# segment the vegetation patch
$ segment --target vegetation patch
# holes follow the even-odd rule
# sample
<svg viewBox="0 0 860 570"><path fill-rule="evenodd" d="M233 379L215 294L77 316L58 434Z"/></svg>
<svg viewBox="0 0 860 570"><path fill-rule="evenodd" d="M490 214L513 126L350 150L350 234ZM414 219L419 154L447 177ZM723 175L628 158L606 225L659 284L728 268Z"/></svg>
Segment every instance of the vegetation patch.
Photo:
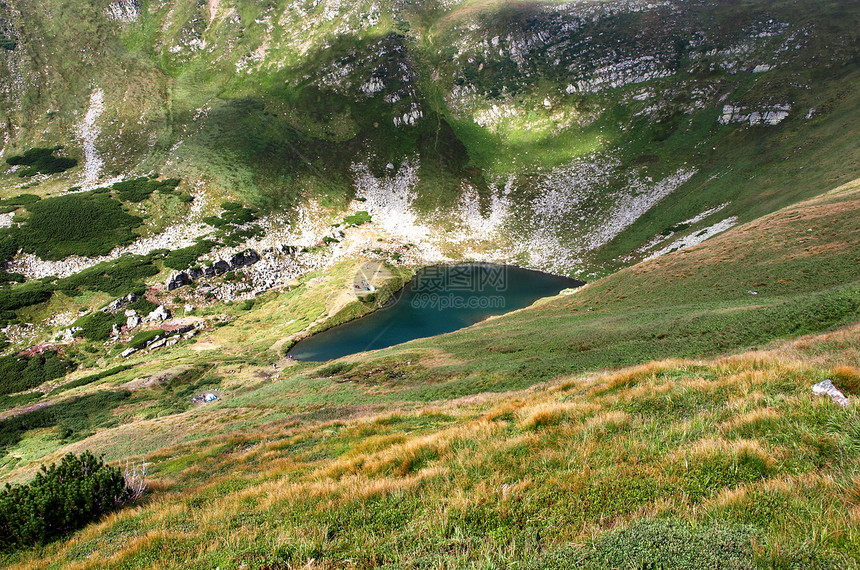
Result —
<svg viewBox="0 0 860 570"><path fill-rule="evenodd" d="M18 177L28 177L39 173L46 174L54 174L63 172L77 165L77 160L72 158L54 156L54 153L62 148L60 145L55 147L45 148L37 147L27 150L24 154L9 157L5 160L10 166L21 165L27 167L22 169L18 173Z"/></svg>
<svg viewBox="0 0 860 570"><path fill-rule="evenodd" d="M0 450L6 450L20 441L28 430L53 427L58 428L57 435L68 440L76 440L90 435L93 428L116 425L119 421L112 413L113 409L126 401L133 394L128 390L118 390L114 391L100 391L56 403L21 414L8 417L0 421Z"/></svg>
<svg viewBox="0 0 860 570"><path fill-rule="evenodd" d="M41 199L38 195L30 194L21 194L10 198L1 200L0 201L0 213L8 213L16 210L24 205L31 204L40 200Z"/></svg>
<svg viewBox="0 0 860 570"><path fill-rule="evenodd" d="M75 333L78 336L94 341L104 341L109 338L115 321L114 315L100 311L96 311L78 319L74 322L73 326L81 329Z"/></svg>
<svg viewBox="0 0 860 570"><path fill-rule="evenodd" d="M134 335L128 344L130 348L140 349L145 347L150 342L154 340L158 337L164 335L164 330L160 329L155 329L153 330L142 331Z"/></svg>
<svg viewBox="0 0 860 570"><path fill-rule="evenodd" d="M32 203L27 206L29 217L19 227L7 228L0 236L0 253L9 258L10 249L21 249L47 260L59 260L71 255L91 256L106 255L115 247L130 244L136 237L133 230L141 225L144 219L124 212L121 203L104 193L88 192L51 198Z"/></svg>
<svg viewBox="0 0 860 570"><path fill-rule="evenodd" d="M164 266L172 269L181 270L187 269L196 262L199 257L209 252L217 243L209 240L202 240L194 245L172 251L166 255L163 261Z"/></svg>
<svg viewBox="0 0 860 570"><path fill-rule="evenodd" d="M162 194L169 193L179 185L180 180L172 178L161 181L154 178L140 177L132 180L115 183L111 187L121 201L138 203L149 197L153 192L157 191Z"/></svg>
<svg viewBox="0 0 860 570"><path fill-rule="evenodd" d="M80 378L66 383L54 390L51 394L58 394L64 391L87 385L102 379L112 376L134 367L130 365L121 365L100 372L98 373L86 376Z"/></svg>
<svg viewBox="0 0 860 570"><path fill-rule="evenodd" d="M143 279L157 274L160 270L152 263L157 255L151 254L147 256L123 256L113 262L104 262L73 275L56 281L54 288L70 296L76 296L85 291L101 291L116 296L122 296L132 292L142 294L145 287Z"/></svg>
<svg viewBox="0 0 860 570"><path fill-rule="evenodd" d="M346 216L343 220L344 224L348 227L352 227L361 225L367 223L371 222L371 218L370 214L366 211L357 211L354 215Z"/></svg>
<svg viewBox="0 0 860 570"><path fill-rule="evenodd" d="M571 568L593 569L614 568L670 568L682 570L704 570L713 568L740 569L756 567L753 544L761 539L761 534L752 527L710 525L697 528L685 522L673 520L641 520L625 528L604 532L588 547L567 547L548 553L526 567L530 570L561 570Z"/></svg>
<svg viewBox="0 0 860 570"><path fill-rule="evenodd" d="M28 485L7 485L0 493L0 547L4 550L43 544L83 527L128 502L132 495L119 468L105 465L102 459L96 457L87 451L79 456L68 454L57 464L42 468Z"/></svg>
<svg viewBox="0 0 860 570"><path fill-rule="evenodd" d="M42 384L47 381L61 377L75 369L76 365L73 361L63 358L54 352L47 351L42 354L38 354L30 357L14 355L0 357L0 394L10 394L33 388Z"/></svg>

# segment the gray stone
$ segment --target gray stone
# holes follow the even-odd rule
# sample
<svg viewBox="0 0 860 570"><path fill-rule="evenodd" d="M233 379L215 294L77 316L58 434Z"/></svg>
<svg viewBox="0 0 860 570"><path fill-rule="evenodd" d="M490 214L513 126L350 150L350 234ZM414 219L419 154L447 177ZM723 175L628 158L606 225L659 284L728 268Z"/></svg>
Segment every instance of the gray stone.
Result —
<svg viewBox="0 0 860 570"><path fill-rule="evenodd" d="M170 313L163 305L159 305L157 308L147 315L146 320L149 321L164 321L170 318Z"/></svg>
<svg viewBox="0 0 860 570"><path fill-rule="evenodd" d="M135 328L140 325L142 319L138 316L134 315L127 318L126 325L127 329L131 329Z"/></svg>
<svg viewBox="0 0 860 570"><path fill-rule="evenodd" d="M830 379L827 379L812 386L813 393L817 395L825 395L830 397L835 402L844 407L849 406L849 401L847 397L833 385Z"/></svg>
<svg viewBox="0 0 860 570"><path fill-rule="evenodd" d="M170 291L191 283L192 279L187 272L182 271L180 272L172 272L166 283L167 290Z"/></svg>
<svg viewBox="0 0 860 570"><path fill-rule="evenodd" d="M127 296L119 298L113 301L101 310L104 312L116 313L117 312L124 307L129 305L137 300L138 296L134 293L129 293Z"/></svg>

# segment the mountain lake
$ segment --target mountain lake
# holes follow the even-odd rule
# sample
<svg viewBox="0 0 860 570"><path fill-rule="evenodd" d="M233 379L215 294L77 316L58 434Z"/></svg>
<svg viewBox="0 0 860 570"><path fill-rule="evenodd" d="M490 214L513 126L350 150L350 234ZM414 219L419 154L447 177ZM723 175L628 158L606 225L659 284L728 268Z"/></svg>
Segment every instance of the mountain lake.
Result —
<svg viewBox="0 0 860 570"><path fill-rule="evenodd" d="M361 352L385 348L415 339L433 336L458 330L493 316L502 314L528 306L540 298L556 295L564 289L579 287L585 283L570 278L512 266L482 263L466 263L425 267L418 271L407 285L393 294L383 306L371 314L324 331L302 340L289 350L288 355L297 360L310 361L326 361ZM356 277L354 286L361 296L379 294L370 283L370 277L365 278L361 273Z"/></svg>

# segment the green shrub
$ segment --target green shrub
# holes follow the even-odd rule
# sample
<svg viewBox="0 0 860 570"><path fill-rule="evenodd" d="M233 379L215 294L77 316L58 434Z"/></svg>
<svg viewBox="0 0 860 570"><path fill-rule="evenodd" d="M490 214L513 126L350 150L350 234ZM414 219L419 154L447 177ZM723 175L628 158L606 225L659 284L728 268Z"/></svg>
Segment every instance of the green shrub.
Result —
<svg viewBox="0 0 860 570"><path fill-rule="evenodd" d="M120 203L107 194L88 192L45 199L28 205L29 217L20 227L7 229L7 234L18 248L48 260L59 260L71 255L94 256L107 254L115 247L131 243L137 237L132 231L141 225L143 219L125 212Z"/></svg>
<svg viewBox="0 0 860 570"><path fill-rule="evenodd" d="M116 192L120 200L127 202L133 202L137 203L142 201L156 191L160 193L170 193L173 189L177 187L180 181L177 179L169 179L162 181L145 177L141 177L132 180L120 182L113 184L111 189Z"/></svg>
<svg viewBox="0 0 860 570"><path fill-rule="evenodd" d="M10 51L14 50L16 48L17 44L16 40L3 37L0 37L0 48Z"/></svg>
<svg viewBox="0 0 860 570"><path fill-rule="evenodd" d="M50 299L53 293L53 287L40 281L31 281L23 284L4 289L0 289L0 311L13 311L23 307L29 306L44 302Z"/></svg>
<svg viewBox="0 0 860 570"><path fill-rule="evenodd" d="M0 395L0 410L7 410L14 407L31 403L40 399L44 395L40 392L28 392L23 394L9 395Z"/></svg>
<svg viewBox="0 0 860 570"><path fill-rule="evenodd" d="M21 194L10 198L1 200L0 201L0 212L4 213L8 213L13 211L24 205L31 204L40 200L41 199L38 195L30 194Z"/></svg>
<svg viewBox="0 0 860 570"><path fill-rule="evenodd" d="M5 550L44 544L56 538L83 527L131 500L131 494L126 487L123 475L119 468L105 465L103 461L87 451L78 456L68 454L58 463L42 469L28 485L8 485L0 494L0 546Z"/></svg>
<svg viewBox="0 0 860 570"><path fill-rule="evenodd" d="M54 286L57 290L71 296L76 296L85 291L102 291L118 297L133 292L143 291L145 287L142 280L158 273L158 269L152 262L154 255L145 256L124 256L112 262L104 262L69 277L57 280Z"/></svg>
<svg viewBox="0 0 860 570"><path fill-rule="evenodd" d="M153 340L157 337L164 334L164 330L160 329L156 329L154 330L142 331L136 334L128 343L129 347L139 349L143 348L147 343Z"/></svg>
<svg viewBox="0 0 860 570"><path fill-rule="evenodd" d="M8 272L4 270L0 270L0 285L4 285L12 283L23 283L25 280L25 275L18 273L14 273Z"/></svg>
<svg viewBox="0 0 860 570"><path fill-rule="evenodd" d="M371 221L371 217L367 211L357 211L355 214L348 216L343 219L344 223L348 226L358 226Z"/></svg>
<svg viewBox="0 0 860 570"><path fill-rule="evenodd" d="M61 157L56 157L53 153L61 148L60 146L49 148L32 148L26 151L23 155L11 156L5 161L10 165L23 165L28 167L18 172L20 177L32 176L38 173L49 174L53 174L62 172L77 165L77 159Z"/></svg>
<svg viewBox="0 0 860 570"><path fill-rule="evenodd" d="M52 396L68 390L89 384L102 379L120 373L133 367L129 365L120 365L100 372L95 374L89 375L67 383L59 387L55 390L51 392Z"/></svg>
<svg viewBox="0 0 860 570"><path fill-rule="evenodd" d="M191 266L201 256L209 252L216 244L209 240L203 240L191 246L172 251L165 257L163 262L165 267L178 270L184 270Z"/></svg>
<svg viewBox="0 0 860 570"><path fill-rule="evenodd" d="M61 436L66 439L74 440L89 436L93 427L111 427L120 421L113 413L114 409L125 402L133 394L128 390L112 390L110 391L100 391L82 396L68 399L54 404L0 420L0 451L5 450L19 442L27 431L34 429L57 427Z"/></svg>
<svg viewBox="0 0 860 570"><path fill-rule="evenodd" d="M74 327L80 327L81 330L77 331L75 335L94 341L106 341L109 337L116 318L112 314L97 311L75 320Z"/></svg>
<svg viewBox="0 0 860 570"><path fill-rule="evenodd" d="M56 352L47 352L31 357L12 355L0 357L0 394L10 394L33 388L47 381L64 376L75 368L75 363L61 357Z"/></svg>

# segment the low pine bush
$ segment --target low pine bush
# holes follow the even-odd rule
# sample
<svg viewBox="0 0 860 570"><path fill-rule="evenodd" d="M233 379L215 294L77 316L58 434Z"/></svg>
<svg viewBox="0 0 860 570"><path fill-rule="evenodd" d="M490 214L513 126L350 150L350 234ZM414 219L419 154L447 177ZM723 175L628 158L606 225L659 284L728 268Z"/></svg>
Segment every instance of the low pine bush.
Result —
<svg viewBox="0 0 860 570"><path fill-rule="evenodd" d="M59 173L69 169L77 165L77 160L70 158L54 156L54 152L60 149L60 146L49 148L32 148L26 151L23 155L11 156L5 161L10 165L22 165L26 167L20 171L18 175L22 177L32 176L38 173L49 174Z"/></svg>
<svg viewBox="0 0 860 570"><path fill-rule="evenodd" d="M57 464L42 468L33 481L26 485L7 485L0 493L0 547L4 550L43 544L85 526L130 501L131 493L119 468L105 465L103 461L87 451L79 456L68 454Z"/></svg>

